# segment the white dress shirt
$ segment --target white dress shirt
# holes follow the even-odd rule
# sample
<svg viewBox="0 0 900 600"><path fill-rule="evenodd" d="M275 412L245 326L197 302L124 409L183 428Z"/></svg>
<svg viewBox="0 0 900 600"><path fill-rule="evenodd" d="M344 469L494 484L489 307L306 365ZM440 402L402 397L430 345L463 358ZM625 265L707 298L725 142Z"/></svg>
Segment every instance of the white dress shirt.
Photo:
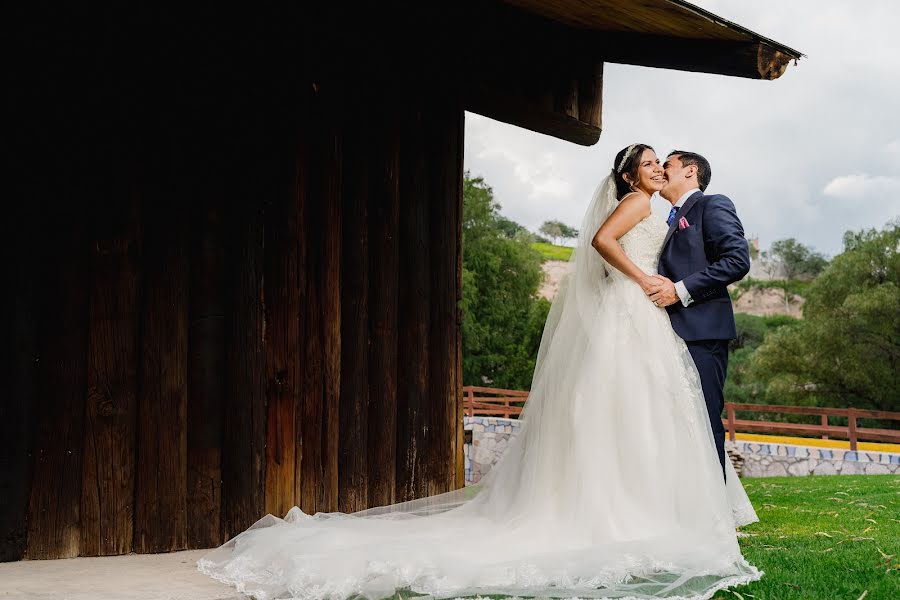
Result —
<svg viewBox="0 0 900 600"><path fill-rule="evenodd" d="M693 303L693 301L682 280L674 283L676 292L682 303L686 307ZM689 197L700 190L697 188L693 188L685 192L673 206L677 209L681 208Z"/></svg>

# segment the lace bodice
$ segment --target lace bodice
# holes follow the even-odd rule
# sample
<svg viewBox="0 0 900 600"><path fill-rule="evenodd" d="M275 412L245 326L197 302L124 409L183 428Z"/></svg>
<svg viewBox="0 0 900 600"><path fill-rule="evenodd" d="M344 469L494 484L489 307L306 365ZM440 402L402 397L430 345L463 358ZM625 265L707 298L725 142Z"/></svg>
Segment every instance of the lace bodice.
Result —
<svg viewBox="0 0 900 600"><path fill-rule="evenodd" d="M626 254L633 263L646 273L651 274L656 274L659 257L668 228L665 222L655 215L651 215L638 222L634 227L619 238L619 242Z"/></svg>

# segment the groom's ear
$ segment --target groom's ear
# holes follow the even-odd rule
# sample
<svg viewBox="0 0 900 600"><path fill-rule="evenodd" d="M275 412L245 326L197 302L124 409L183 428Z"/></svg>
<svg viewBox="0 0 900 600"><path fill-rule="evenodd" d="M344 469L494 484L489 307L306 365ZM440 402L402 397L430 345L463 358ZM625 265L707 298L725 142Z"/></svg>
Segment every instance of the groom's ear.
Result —
<svg viewBox="0 0 900 600"><path fill-rule="evenodd" d="M688 165L686 175L685 173L685 178L693 178L697 177L698 171L698 169L696 165Z"/></svg>

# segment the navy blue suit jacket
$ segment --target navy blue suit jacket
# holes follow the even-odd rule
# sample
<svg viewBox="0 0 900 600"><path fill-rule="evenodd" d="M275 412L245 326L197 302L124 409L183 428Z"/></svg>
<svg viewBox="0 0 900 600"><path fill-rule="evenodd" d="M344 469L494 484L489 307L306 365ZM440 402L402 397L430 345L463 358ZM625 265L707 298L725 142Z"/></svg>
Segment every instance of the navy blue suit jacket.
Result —
<svg viewBox="0 0 900 600"><path fill-rule="evenodd" d="M737 337L732 304L726 286L741 279L748 273L750 266L749 250L742 226L732 201L724 195L705 195L699 191L690 196L678 212L664 242L658 266L658 272L674 282L682 280L694 302L686 308L679 301L667 308L673 328L684 341L710 340L729 340ZM690 223L686 229L679 229L678 221L683 217Z"/></svg>

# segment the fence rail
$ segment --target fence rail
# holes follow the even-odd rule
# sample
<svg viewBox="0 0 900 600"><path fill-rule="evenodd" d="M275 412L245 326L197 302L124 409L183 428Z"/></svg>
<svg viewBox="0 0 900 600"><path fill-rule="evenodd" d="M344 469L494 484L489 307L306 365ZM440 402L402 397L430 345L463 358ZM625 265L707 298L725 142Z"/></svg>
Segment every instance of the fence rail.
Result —
<svg viewBox="0 0 900 600"><path fill-rule="evenodd" d="M850 449L855 451L859 441L866 441L900 443L900 430L871 428L860 428L856 419L863 418L900 421L900 412L878 411L849 408L844 409L755 404L726 403L723 423L728 431L729 439L735 441L737 432L783 434L820 437L824 439L837 438L849 440ZM521 404L527 400L529 392L477 386L465 386L463 390L464 400L464 415L469 416L497 416L507 418L518 417L522 411ZM819 424L789 423L735 418L738 412L792 414L820 416ZM847 426L829 424L829 417L847 418Z"/></svg>
<svg viewBox="0 0 900 600"><path fill-rule="evenodd" d="M752 404L725 403L726 416L723 420L731 441L735 440L735 432L788 434L806 436L820 436L823 440L832 437L849 440L850 449L855 451L859 441L867 441L900 443L900 430L858 427L857 419L862 418L900 421L900 412L878 411L849 408L844 409ZM736 412L745 412L810 415L820 417L820 425L762 421L736 418ZM849 423L845 426L829 425L829 417L845 417Z"/></svg>
<svg viewBox="0 0 900 600"><path fill-rule="evenodd" d="M512 403L522 403L527 400L528 392L524 391L474 386L465 386L463 390L464 398L464 415L469 416L481 415L488 416L497 416L508 418L521 414L522 408Z"/></svg>

